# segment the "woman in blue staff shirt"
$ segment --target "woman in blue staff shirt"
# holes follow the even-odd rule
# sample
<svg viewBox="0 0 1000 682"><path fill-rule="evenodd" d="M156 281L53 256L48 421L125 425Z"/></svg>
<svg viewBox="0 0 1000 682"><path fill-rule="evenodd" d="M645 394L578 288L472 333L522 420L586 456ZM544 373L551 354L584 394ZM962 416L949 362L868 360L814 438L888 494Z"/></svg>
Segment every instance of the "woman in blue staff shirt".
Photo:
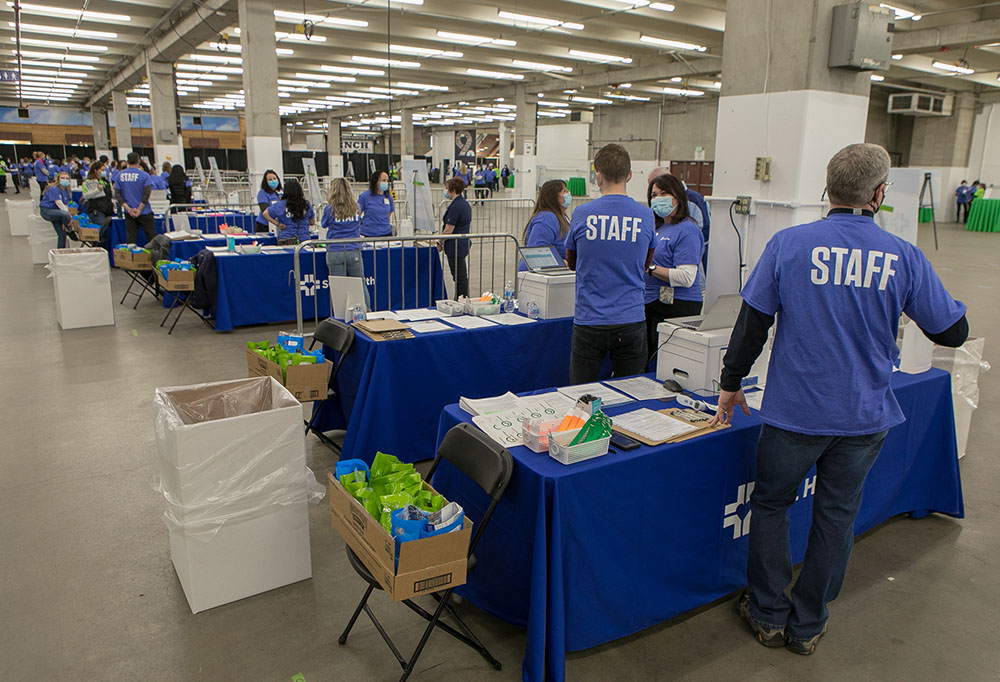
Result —
<svg viewBox="0 0 1000 682"><path fill-rule="evenodd" d="M166 180L160 175L153 172L145 162L142 162L139 167L146 172L150 177L151 184L153 190L168 190L168 185Z"/></svg>
<svg viewBox="0 0 1000 682"><path fill-rule="evenodd" d="M647 193L648 202L656 217L655 249L652 262L647 269L644 300L649 354L654 355L658 345L657 325L666 319L696 315L701 312L703 298L699 268L704 248L704 236L690 216L686 192L680 180L667 173L654 179L649 185Z"/></svg>
<svg viewBox="0 0 1000 682"><path fill-rule="evenodd" d="M569 229L569 222L565 212L573 199L563 180L549 180L543 184L539 191L533 213L524 231L523 242L526 247L555 247L561 259L565 262L565 239ZM527 265L521 259L518 270L527 270Z"/></svg>
<svg viewBox="0 0 1000 682"><path fill-rule="evenodd" d="M326 239L346 239L359 238L361 234L357 203L349 182L344 178L336 178L332 182L327 199L327 204L322 217L321 226L327 230ZM329 272L331 276L365 277L360 244L330 244L326 257ZM365 305L369 308L369 295L367 286L364 286Z"/></svg>
<svg viewBox="0 0 1000 682"><path fill-rule="evenodd" d="M444 193L445 198L450 200L450 204L446 210L443 219L443 234L469 234L471 225L471 208L463 195L466 186L464 181L460 178L452 178L446 182ZM470 244L468 239L453 239L445 241L442 247L448 260L449 266L456 283L456 296L469 296L469 285L467 260Z"/></svg>
<svg viewBox="0 0 1000 682"><path fill-rule="evenodd" d="M67 234L70 230L71 217L68 210L68 206L71 201L70 178L69 173L61 172L54 176L52 180L46 187L41 196L40 205L40 214L43 219L52 223L58 238L57 243L57 248L66 248Z"/></svg>
<svg viewBox="0 0 1000 682"><path fill-rule="evenodd" d="M312 207L306 199L299 183L295 180L290 180L285 184L283 199L270 206L265 213L267 220L278 227L278 239L288 239L297 238L300 243L311 238L310 228L315 222L315 215Z"/></svg>
<svg viewBox="0 0 1000 682"><path fill-rule="evenodd" d="M363 236L374 237L387 236L392 234L391 217L394 211L394 204L389 189L389 175L384 171L376 171L370 178L368 190L361 194L358 200L358 204L361 215L360 229Z"/></svg>
<svg viewBox="0 0 1000 682"><path fill-rule="evenodd" d="M260 209L260 213L256 219L255 224L257 232L266 232L269 230L268 221L265 214L269 207L279 201L282 195L282 187L280 179L275 171L269 169L265 172L256 200Z"/></svg>

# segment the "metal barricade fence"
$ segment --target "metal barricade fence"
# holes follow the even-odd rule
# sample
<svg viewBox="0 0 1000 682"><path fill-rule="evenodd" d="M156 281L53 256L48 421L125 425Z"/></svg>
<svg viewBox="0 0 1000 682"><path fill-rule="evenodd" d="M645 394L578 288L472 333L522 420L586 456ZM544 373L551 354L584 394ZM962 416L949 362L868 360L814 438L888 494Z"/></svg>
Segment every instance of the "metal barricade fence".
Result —
<svg viewBox="0 0 1000 682"><path fill-rule="evenodd" d="M504 198L476 200L467 198L472 210L472 219L469 231L473 234L488 232L502 232L521 236L530 218L535 202L531 199L508 199ZM451 200L443 200L437 204L436 217L436 224L441 226L444 213Z"/></svg>
<svg viewBox="0 0 1000 682"><path fill-rule="evenodd" d="M330 297L330 316L333 316L335 293L329 283L322 285L313 274L308 282L303 278L300 254L306 250L312 259L312 272L317 273L317 259L325 259L328 245L359 245L363 249L371 249L376 257L378 251L386 250L386 257L381 265L379 257L371 258L374 265L371 273L366 269L364 274L365 284L373 286L376 295L370 301L369 310L389 310L395 302L400 307L421 300L431 306L439 299L455 298L456 284L443 243L468 241L467 268L470 294L475 298L485 291L502 293L507 280L516 287L517 240L512 234L487 233L471 235L446 235L318 240L311 240L296 245L293 259L294 268L290 275L295 279L288 284L299 289L310 288L314 291L312 312L314 324L318 324L321 319L317 295L325 289ZM298 334L304 334L303 295L296 296L296 319ZM436 270L435 258L442 274L442 283L436 286L434 274ZM412 258L406 253L407 249L413 249ZM421 271L427 280L421 282Z"/></svg>
<svg viewBox="0 0 1000 682"><path fill-rule="evenodd" d="M169 221L167 227L168 231L197 229L210 232L218 232L219 225L232 223L234 215L240 216L239 227L246 227L246 219L244 215L256 216L259 212L259 206L255 203L238 204L234 205L227 202L216 202L196 204L171 204L168 213ZM253 232L252 228L247 232Z"/></svg>

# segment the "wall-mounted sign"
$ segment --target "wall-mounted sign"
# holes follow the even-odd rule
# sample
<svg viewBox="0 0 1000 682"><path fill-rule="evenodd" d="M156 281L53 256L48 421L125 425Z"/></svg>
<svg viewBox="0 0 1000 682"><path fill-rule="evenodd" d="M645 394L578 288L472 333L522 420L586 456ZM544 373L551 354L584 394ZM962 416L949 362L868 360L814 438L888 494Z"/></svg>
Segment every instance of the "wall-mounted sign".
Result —
<svg viewBox="0 0 1000 682"><path fill-rule="evenodd" d="M341 147L342 153L359 153L374 154L374 140L367 138L341 138Z"/></svg>

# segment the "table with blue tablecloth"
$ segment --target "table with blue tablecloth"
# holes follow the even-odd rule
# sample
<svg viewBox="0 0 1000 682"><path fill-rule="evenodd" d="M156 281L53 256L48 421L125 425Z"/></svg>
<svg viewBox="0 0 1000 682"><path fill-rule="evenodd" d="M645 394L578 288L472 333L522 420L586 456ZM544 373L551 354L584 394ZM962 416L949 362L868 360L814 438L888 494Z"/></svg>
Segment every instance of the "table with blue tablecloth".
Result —
<svg viewBox="0 0 1000 682"><path fill-rule="evenodd" d="M572 318L562 318L512 326L496 325L486 328L417 334L415 339L375 342L359 332L335 380L337 396L323 403L316 424L323 431L347 428L341 458L371 461L378 450L393 454L408 463L433 458L435 450L435 426L443 408L461 397L480 398L501 394L508 390L527 391L547 386L568 384ZM328 358L335 360L335 353L327 349Z"/></svg>
<svg viewBox="0 0 1000 682"><path fill-rule="evenodd" d="M216 331L228 331L239 326L295 321L296 317L296 294L301 296L304 318L325 318L331 315L327 265L324 252L304 250L300 253L301 282L293 282L293 246L285 251L252 255L222 254L216 258L217 288ZM439 255L433 246L399 248L361 249L371 301L378 302L377 309L398 309L432 305L435 300L445 297L443 275Z"/></svg>
<svg viewBox="0 0 1000 682"><path fill-rule="evenodd" d="M190 228L210 233L218 233L218 224L224 223L232 227L238 227L249 233L255 233L255 216L248 214L208 214L203 216L190 215L189 220ZM127 239L124 218L113 218L109 230L109 242L112 248L118 244L127 243ZM166 232L166 220L162 217L156 217L155 222L155 228L158 235ZM139 228L136 238L136 246L144 246L146 242L145 234Z"/></svg>
<svg viewBox="0 0 1000 682"><path fill-rule="evenodd" d="M179 240L171 242L170 255L171 260L177 259L188 260L203 249L210 247L225 247L228 241L224 238L219 239L199 239ZM255 241L262 246L271 246L276 244L277 240L273 235L263 233L259 235L236 236L235 241L238 246L248 245Z"/></svg>
<svg viewBox="0 0 1000 682"><path fill-rule="evenodd" d="M756 413L748 418L737 410L733 427L684 442L619 452L568 466L519 446L510 450L516 466L508 488L476 550L477 566L458 592L485 611L505 621L527 627L527 645L521 677L528 682L561 681L565 678L565 654L622 638L734 592L746 585L748 489L755 476L755 450L761 424ZM934 368L920 375L893 374L892 387L908 422L890 430L883 449L867 479L855 531L861 534L897 514L938 512L961 518L964 510L957 456L949 374ZM432 482L439 492L462 505L474 520L480 518L489 500L461 474L444 461ZM792 560L800 563L804 554L816 481L814 469L804 481L790 515ZM449 405L440 416L438 442L449 428L471 417L456 405ZM660 410L669 405L658 400L606 408L610 416L642 406Z"/></svg>

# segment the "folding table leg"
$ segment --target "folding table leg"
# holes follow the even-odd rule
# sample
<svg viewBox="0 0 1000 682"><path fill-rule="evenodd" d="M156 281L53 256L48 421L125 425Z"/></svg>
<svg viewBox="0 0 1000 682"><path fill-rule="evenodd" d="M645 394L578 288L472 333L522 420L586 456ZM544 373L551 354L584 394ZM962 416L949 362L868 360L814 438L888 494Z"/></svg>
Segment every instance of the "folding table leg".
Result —
<svg viewBox="0 0 1000 682"><path fill-rule="evenodd" d="M350 632L363 609L366 605L367 601L374 590L374 586L370 585L369 586L364 596L359 603L344 631L339 637L338 642L341 645L345 645Z"/></svg>
<svg viewBox="0 0 1000 682"><path fill-rule="evenodd" d="M173 302L172 300L171 305L166 314L160 325L162 328L167 321L177 305L178 301L180 300L178 296L174 292ZM173 327L172 325L171 330L172 332ZM176 319L175 322L176 325Z"/></svg>

